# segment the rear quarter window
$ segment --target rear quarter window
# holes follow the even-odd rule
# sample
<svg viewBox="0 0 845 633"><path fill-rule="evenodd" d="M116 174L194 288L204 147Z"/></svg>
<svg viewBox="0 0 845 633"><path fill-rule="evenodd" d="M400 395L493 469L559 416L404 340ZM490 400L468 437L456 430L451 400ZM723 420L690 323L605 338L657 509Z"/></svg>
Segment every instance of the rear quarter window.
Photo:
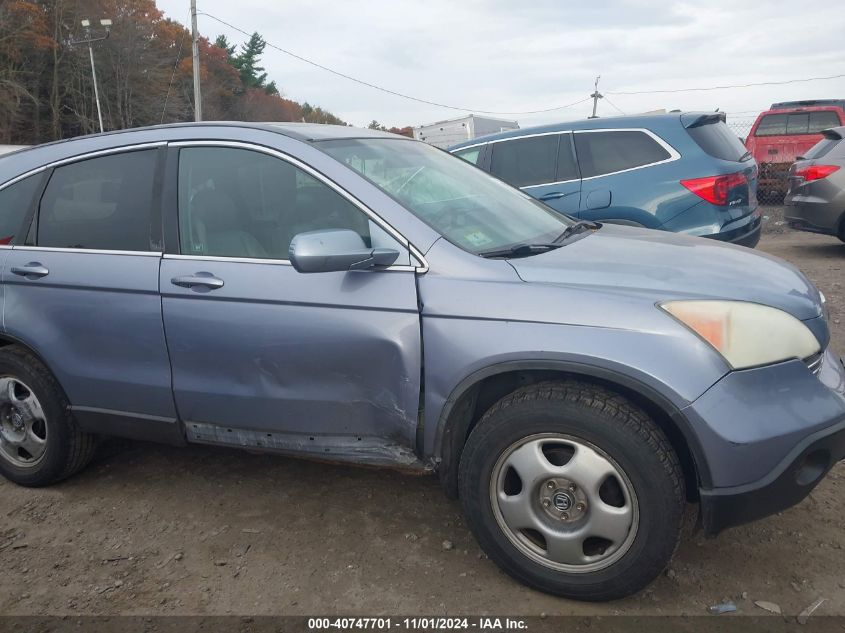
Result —
<svg viewBox="0 0 845 633"><path fill-rule="evenodd" d="M28 211L33 202L33 198L41 185L43 174L37 174L28 177L0 190L0 244L8 244L12 243L21 226Z"/></svg>
<svg viewBox="0 0 845 633"><path fill-rule="evenodd" d="M661 162L671 157L670 153L649 135L641 131L631 130L603 131L577 133L574 135L578 162L581 169L581 176L585 178L613 173Z"/></svg>
<svg viewBox="0 0 845 633"><path fill-rule="evenodd" d="M483 146L478 146L470 148L463 149L453 152L455 156L463 159L472 164L477 165Z"/></svg>
<svg viewBox="0 0 845 633"><path fill-rule="evenodd" d="M750 156L739 138L732 133L725 123L719 121L693 127L687 129L688 133L699 147L710 156L723 160L732 161L739 161L746 155Z"/></svg>

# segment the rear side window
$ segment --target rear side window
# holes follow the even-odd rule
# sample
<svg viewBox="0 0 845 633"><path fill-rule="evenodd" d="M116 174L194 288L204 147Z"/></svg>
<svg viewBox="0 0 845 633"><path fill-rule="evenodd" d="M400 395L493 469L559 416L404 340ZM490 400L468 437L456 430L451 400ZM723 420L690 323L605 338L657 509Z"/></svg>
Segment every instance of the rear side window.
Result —
<svg viewBox="0 0 845 633"><path fill-rule="evenodd" d="M469 148L455 151L454 154L472 164L477 165L483 146L477 146L475 147Z"/></svg>
<svg viewBox="0 0 845 633"><path fill-rule="evenodd" d="M840 126L839 116L833 111L819 111L815 112L807 112L776 114L770 114L762 117L754 136L765 136L811 134L816 134L825 129Z"/></svg>
<svg viewBox="0 0 845 633"><path fill-rule="evenodd" d="M656 163L671 158L669 152L650 136L643 131L623 131L593 132L578 133L574 134L577 155L582 177L586 178L603 175Z"/></svg>
<svg viewBox="0 0 845 633"><path fill-rule="evenodd" d="M709 155L722 160L733 161L738 161L748 154L746 148L737 136L732 133L725 123L720 121L688 128L688 133L702 150Z"/></svg>
<svg viewBox="0 0 845 633"><path fill-rule="evenodd" d="M13 241L23 222L41 182L42 174L37 174L26 178L0 191L0 244L9 244Z"/></svg>
<svg viewBox="0 0 845 633"><path fill-rule="evenodd" d="M38 216L36 244L40 246L70 248L133 251L149 251L154 178L157 150L144 150L85 160L55 169L42 198Z"/></svg>
<svg viewBox="0 0 845 633"><path fill-rule="evenodd" d="M514 186L521 187L553 182L556 180L556 169L558 146L560 135L556 134L545 135L523 138L493 143L490 173Z"/></svg>

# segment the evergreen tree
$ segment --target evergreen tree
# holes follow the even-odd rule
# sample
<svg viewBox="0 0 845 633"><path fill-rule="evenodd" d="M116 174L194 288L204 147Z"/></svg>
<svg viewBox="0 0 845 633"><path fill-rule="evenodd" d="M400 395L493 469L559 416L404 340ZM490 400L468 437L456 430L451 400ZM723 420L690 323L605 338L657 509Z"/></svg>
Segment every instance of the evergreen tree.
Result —
<svg viewBox="0 0 845 633"><path fill-rule="evenodd" d="M256 31L250 38L247 43L241 45L241 50L233 59L233 64L238 70L240 74L242 82L245 88L265 88L267 74L262 66L257 65L261 57L266 46L266 42Z"/></svg>

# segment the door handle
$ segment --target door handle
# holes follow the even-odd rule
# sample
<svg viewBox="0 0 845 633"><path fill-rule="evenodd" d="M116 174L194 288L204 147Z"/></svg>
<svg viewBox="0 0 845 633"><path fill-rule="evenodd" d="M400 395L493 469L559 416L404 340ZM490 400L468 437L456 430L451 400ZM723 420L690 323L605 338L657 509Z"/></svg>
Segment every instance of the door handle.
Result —
<svg viewBox="0 0 845 633"><path fill-rule="evenodd" d="M171 282L175 285L186 288L203 287L209 290L218 289L224 287L224 281L207 272L199 272L192 275L172 277Z"/></svg>
<svg viewBox="0 0 845 633"><path fill-rule="evenodd" d="M539 200L550 200L563 198L576 192L549 192L539 197Z"/></svg>
<svg viewBox="0 0 845 633"><path fill-rule="evenodd" d="M15 266L11 267L11 272L16 275L23 276L30 279L40 278L49 274L49 270L38 262L30 262L23 266Z"/></svg>

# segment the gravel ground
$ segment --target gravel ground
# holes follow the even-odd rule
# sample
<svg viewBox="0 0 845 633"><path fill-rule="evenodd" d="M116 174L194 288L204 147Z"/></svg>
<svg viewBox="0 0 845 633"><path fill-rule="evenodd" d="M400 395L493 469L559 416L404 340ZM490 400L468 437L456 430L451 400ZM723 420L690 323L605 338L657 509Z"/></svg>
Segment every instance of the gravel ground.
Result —
<svg viewBox="0 0 845 633"><path fill-rule="evenodd" d="M0 614L335 614L704 614L707 606L727 598L735 601L740 613L766 615L753 601L775 602L786 614L796 614L820 597L826 599L816 613L845 615L843 512L845 505L845 466L839 464L806 501L780 515L727 532L712 541L690 531L667 572L639 596L608 604L583 604L552 597L524 588L504 575L481 552L461 518L459 505L444 498L435 479L203 447L180 449L114 440L104 444L90 468L68 481L50 489L30 490L0 481ZM835 239L783 230L776 209L767 209L766 233L759 248L797 264L827 294L831 307L834 350L845 354L844 244Z"/></svg>

